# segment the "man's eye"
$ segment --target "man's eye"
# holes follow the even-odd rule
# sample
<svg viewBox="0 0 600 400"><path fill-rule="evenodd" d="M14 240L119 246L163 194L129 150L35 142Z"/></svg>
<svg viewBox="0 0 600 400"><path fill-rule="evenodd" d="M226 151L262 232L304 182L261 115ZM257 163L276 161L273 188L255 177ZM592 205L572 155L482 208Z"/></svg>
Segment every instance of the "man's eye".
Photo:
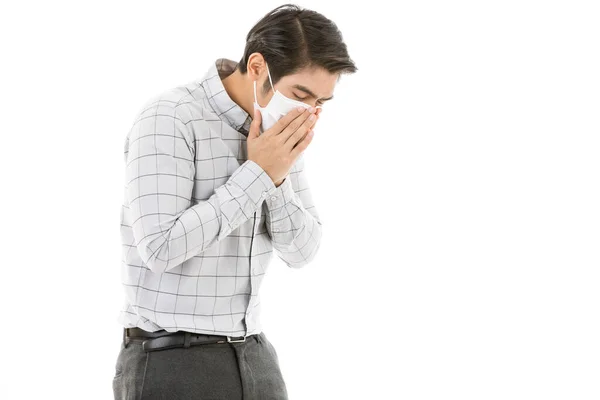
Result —
<svg viewBox="0 0 600 400"><path fill-rule="evenodd" d="M309 96L303 97L297 96L299 95L294 94L294 95L298 100L303 101L309 98ZM323 106L324 102L319 100L316 105L319 106Z"/></svg>

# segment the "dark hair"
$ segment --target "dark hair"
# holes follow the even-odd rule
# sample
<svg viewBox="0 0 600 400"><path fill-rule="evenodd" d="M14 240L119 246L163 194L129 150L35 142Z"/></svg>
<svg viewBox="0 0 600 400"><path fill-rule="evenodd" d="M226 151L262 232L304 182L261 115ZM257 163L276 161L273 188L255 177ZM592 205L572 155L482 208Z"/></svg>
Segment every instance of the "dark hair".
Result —
<svg viewBox="0 0 600 400"><path fill-rule="evenodd" d="M340 31L333 22L317 12L299 7L293 4L286 4L276 8L265 15L247 34L244 54L237 67L242 74L247 73L247 62L252 53L259 52L267 62L272 79L273 85L284 76L293 74L306 67L320 66L331 73L345 74L354 73L358 70L354 63L349 56ZM271 86L267 79L263 88L264 93L268 92Z"/></svg>

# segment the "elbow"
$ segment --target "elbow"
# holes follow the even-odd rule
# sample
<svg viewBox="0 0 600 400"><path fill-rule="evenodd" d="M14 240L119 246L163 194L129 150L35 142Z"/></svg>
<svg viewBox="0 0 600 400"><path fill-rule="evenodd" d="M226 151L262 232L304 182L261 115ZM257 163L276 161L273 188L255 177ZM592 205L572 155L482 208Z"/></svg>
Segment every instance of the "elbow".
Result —
<svg viewBox="0 0 600 400"><path fill-rule="evenodd" d="M160 237L148 242L138 244L138 251L144 264L152 273L161 274L174 266L169 266L169 262L164 260L169 260L169 258L164 256L164 252L168 252L168 241L161 237Z"/></svg>
<svg viewBox="0 0 600 400"><path fill-rule="evenodd" d="M161 274L167 271L167 262L162 261L158 256L156 251L153 255L148 248L140 250L140 254L145 254L142 256L142 260L145 266L153 273L157 274Z"/></svg>
<svg viewBox="0 0 600 400"><path fill-rule="evenodd" d="M303 257L301 258L303 259L294 261L286 260L284 259L285 263L289 268L296 269L300 269L304 267L310 263L314 260L317 254L320 247L321 241L319 240L316 244L312 251L310 252L308 256Z"/></svg>
<svg viewBox="0 0 600 400"><path fill-rule="evenodd" d="M300 269L304 267L313 261L314 256L304 259L301 261L292 262L284 260L286 265L290 268L295 269Z"/></svg>
<svg viewBox="0 0 600 400"><path fill-rule="evenodd" d="M317 224L315 229L313 229L312 234L312 238L317 239L313 241L313 245L311 250L307 256L303 256L300 261L285 263L291 268L298 269L302 268L314 260L320 248L322 241L322 223L318 220L316 220Z"/></svg>
<svg viewBox="0 0 600 400"><path fill-rule="evenodd" d="M167 271L167 263L159 260L155 257L146 262L145 264L151 272L157 274L161 274Z"/></svg>

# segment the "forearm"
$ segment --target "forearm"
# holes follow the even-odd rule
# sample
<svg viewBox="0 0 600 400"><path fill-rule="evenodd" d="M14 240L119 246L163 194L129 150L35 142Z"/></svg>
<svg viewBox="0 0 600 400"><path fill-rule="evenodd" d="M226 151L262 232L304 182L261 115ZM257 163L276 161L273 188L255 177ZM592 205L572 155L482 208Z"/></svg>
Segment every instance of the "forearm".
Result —
<svg viewBox="0 0 600 400"><path fill-rule="evenodd" d="M171 269L209 248L227 236L250 218L261 205L267 194L276 188L271 179L258 164L248 160L237 169L226 183L216 189L208 199L200 201L193 205L189 201L187 208L175 215L159 214L157 198L153 196L137 197L135 206L146 211L133 226L136 245L143 261L154 272L161 273ZM169 204L161 197L162 210L169 209ZM132 198L136 197L134 192L138 190L136 186L132 184ZM192 185L193 181L188 181L187 185ZM172 201L183 201L176 198Z"/></svg>
<svg viewBox="0 0 600 400"><path fill-rule="evenodd" d="M265 201L266 219L267 230L270 234L273 246L281 258L288 266L298 268L304 266L313 259L316 254L320 244L322 233L322 225L313 206L311 210L307 209L292 188L292 183L289 176Z"/></svg>

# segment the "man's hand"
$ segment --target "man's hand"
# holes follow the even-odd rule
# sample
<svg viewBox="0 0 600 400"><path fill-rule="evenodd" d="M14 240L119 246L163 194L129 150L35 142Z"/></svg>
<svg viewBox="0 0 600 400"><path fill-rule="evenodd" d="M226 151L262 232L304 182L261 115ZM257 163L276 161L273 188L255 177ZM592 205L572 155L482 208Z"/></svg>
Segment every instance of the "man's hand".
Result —
<svg viewBox="0 0 600 400"><path fill-rule="evenodd" d="M247 150L248 158L260 165L271 178L276 186L280 185L299 156L308 146L312 140L312 130L318 120L321 109L316 109L311 107L312 111L300 107L291 111L275 123L276 124L261 135L259 130L262 120L260 112L255 109L254 116L247 139Z"/></svg>

